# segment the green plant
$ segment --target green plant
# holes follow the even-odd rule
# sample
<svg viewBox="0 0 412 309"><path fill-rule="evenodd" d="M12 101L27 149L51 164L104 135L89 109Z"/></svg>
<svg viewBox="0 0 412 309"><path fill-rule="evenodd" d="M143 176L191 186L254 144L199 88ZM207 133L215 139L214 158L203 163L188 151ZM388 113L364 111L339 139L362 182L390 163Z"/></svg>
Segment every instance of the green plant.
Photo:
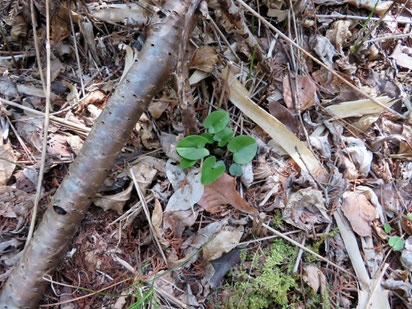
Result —
<svg viewBox="0 0 412 309"><path fill-rule="evenodd" d="M271 248L265 248L260 251L252 252L242 251L240 257L241 262L236 270L232 272L232 278L229 278L226 288L228 295L225 306L226 308L253 309L269 308L271 305L275 308L288 308L293 296L299 299L298 284L297 277L291 274L293 267L293 262L298 254L298 250L280 239L274 239Z"/></svg>
<svg viewBox="0 0 412 309"><path fill-rule="evenodd" d="M404 239L398 236L391 236L389 239L388 243L390 247L392 247L394 251L401 251L404 247L405 243Z"/></svg>
<svg viewBox="0 0 412 309"><path fill-rule="evenodd" d="M229 126L230 118L226 111L222 110L218 110L211 113L205 120L203 126L209 131L200 135L194 135L188 136L179 141L176 148L177 152L182 158L180 164L182 169L187 168L192 166L201 159L208 157L203 161L201 175L201 182L204 186L210 184L221 176L225 172L226 168L225 164L222 160L217 161L215 156L209 156L210 152L205 146L210 145L217 154L216 147L212 147L216 142L218 147L223 147L227 145L227 150L233 154L233 163L228 170L231 175L236 177L242 174L242 165L249 163L255 157L257 150L257 144L254 138L244 135L240 135L233 138L234 133Z"/></svg>

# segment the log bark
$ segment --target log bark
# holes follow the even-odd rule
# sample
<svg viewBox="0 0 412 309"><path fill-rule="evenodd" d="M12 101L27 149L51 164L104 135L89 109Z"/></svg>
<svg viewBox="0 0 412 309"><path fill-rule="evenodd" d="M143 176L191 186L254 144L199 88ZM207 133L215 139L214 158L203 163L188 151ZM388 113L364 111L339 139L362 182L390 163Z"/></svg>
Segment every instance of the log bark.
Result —
<svg viewBox="0 0 412 309"><path fill-rule="evenodd" d="M161 90L175 67L178 50L185 24L185 18L194 16L193 12L200 1L180 0L168 0L162 10L156 14L148 31L148 37L136 63L132 66L111 97L84 144L79 155L71 165L67 175L51 201L45 214L24 254L12 272L0 295L0 308L36 308L48 283L42 279L44 275L52 274L62 259L72 239L87 211L97 191L107 176L116 158L129 137L136 123L156 93Z"/></svg>

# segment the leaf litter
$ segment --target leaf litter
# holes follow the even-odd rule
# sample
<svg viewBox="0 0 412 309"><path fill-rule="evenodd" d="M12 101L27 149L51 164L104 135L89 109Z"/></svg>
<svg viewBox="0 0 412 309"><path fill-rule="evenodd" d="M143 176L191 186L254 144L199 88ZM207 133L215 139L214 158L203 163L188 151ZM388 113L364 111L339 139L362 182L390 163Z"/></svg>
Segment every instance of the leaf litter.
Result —
<svg viewBox="0 0 412 309"><path fill-rule="evenodd" d="M348 6L334 1L314 1L321 6L315 11L314 3L273 1L246 2L261 14L252 17L243 1L209 1L201 6L202 16L194 27L191 44L187 47L189 75L197 123L201 123L210 112L224 108L231 116L230 127L238 134L253 135L258 141L258 154L239 180L226 174L207 186L200 184L199 166L183 170L179 166L176 145L184 136L185 115L177 108L177 90L172 81L155 99L134 130L94 203L60 269L53 277L55 281L81 287L77 289L57 285L42 298L45 304L54 304L62 292L71 294L70 303L76 308L108 307L127 308L143 299L172 308L203 307L232 307L242 282L244 298L236 303L236 308L249 308L253 298L255 308L280 307L283 301L254 286L254 279L263 280L270 269L284 274L266 281L265 286L296 275L304 280L288 287L287 301L296 307L328 305L333 308L342 307L407 308L411 301L411 204L412 184L411 145L411 37L409 33L412 20L402 9L405 4L397 2L379 23L390 2L347 1ZM128 2L88 3L89 11L81 4L56 8L52 21L52 114L59 119L50 129L47 151L46 172L41 195L40 214L67 172L68 165L78 153L89 130L78 130L92 127L111 93L134 60L138 60L145 29L153 12L161 12L157 1ZM30 111L44 112L45 96L34 59L34 40L28 23L29 7L15 0L8 6L0 6L8 46L2 45L0 60L1 121L0 164L1 280L3 285L23 249L38 177L43 119ZM281 256L278 264L273 249L280 244L270 239L271 233L260 221L271 226L348 271L350 276L307 253ZM378 105L284 42L258 18L277 18L271 23L350 83L373 97L383 105ZM97 291L132 276L143 292L137 297L92 296L76 299L88 293L81 288ZM45 11L41 1L34 1L36 5L40 42L45 38ZM144 218L141 200L132 185L131 168L150 212L150 218ZM128 285L118 285L104 291L117 295L137 292L130 281ZM357 54L352 54L351 47L360 39L365 39ZM73 35L68 16L70 10L72 14L77 45L73 45ZM165 253L166 261L159 253L154 236ZM240 264L250 267L246 278ZM289 265L297 265L298 272L294 274ZM147 220L151 220L153 230L148 229ZM18 105L10 105L4 100L12 100ZM46 61L40 59L44 71Z"/></svg>

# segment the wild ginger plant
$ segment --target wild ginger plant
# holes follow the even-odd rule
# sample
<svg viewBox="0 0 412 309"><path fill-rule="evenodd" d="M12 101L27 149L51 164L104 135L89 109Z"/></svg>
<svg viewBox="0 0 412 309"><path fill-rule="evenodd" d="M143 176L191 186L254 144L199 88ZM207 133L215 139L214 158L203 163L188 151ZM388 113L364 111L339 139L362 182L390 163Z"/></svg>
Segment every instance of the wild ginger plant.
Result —
<svg viewBox="0 0 412 309"><path fill-rule="evenodd" d="M219 152L218 149L227 146L227 150L233 154L232 159L233 162L229 168L229 173L236 177L242 175L242 166L250 162L255 157L257 150L257 144L254 138L246 135L240 135L233 138L234 132L229 126L230 118L226 111L222 110L211 112L202 125L209 131L199 135L191 135L184 138L178 142L176 150L181 157L180 165L182 169L190 167L194 165L200 160L206 157L203 162L201 172L201 182L204 186L210 184L223 175L226 169L224 161L222 160L217 161L216 156L210 156L210 151L207 147L212 148L215 154Z"/></svg>

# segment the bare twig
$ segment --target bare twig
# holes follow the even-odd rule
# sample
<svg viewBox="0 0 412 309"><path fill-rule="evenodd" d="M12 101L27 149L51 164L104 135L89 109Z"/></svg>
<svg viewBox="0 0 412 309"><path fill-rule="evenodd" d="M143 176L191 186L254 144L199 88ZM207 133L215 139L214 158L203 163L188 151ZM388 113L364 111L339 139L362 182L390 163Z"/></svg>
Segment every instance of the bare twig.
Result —
<svg viewBox="0 0 412 309"><path fill-rule="evenodd" d="M41 160L35 197L31 221L26 243L24 244L26 249L31 240L33 235L38 208L39 202L41 197L41 193L42 185L44 174L47 149L48 130L49 124L50 101L51 85L51 65L50 60L51 56L50 43L50 19L49 4L49 0L46 0L46 56L47 60L46 79L46 90L45 88L46 105L44 125L43 136L42 151Z"/></svg>

